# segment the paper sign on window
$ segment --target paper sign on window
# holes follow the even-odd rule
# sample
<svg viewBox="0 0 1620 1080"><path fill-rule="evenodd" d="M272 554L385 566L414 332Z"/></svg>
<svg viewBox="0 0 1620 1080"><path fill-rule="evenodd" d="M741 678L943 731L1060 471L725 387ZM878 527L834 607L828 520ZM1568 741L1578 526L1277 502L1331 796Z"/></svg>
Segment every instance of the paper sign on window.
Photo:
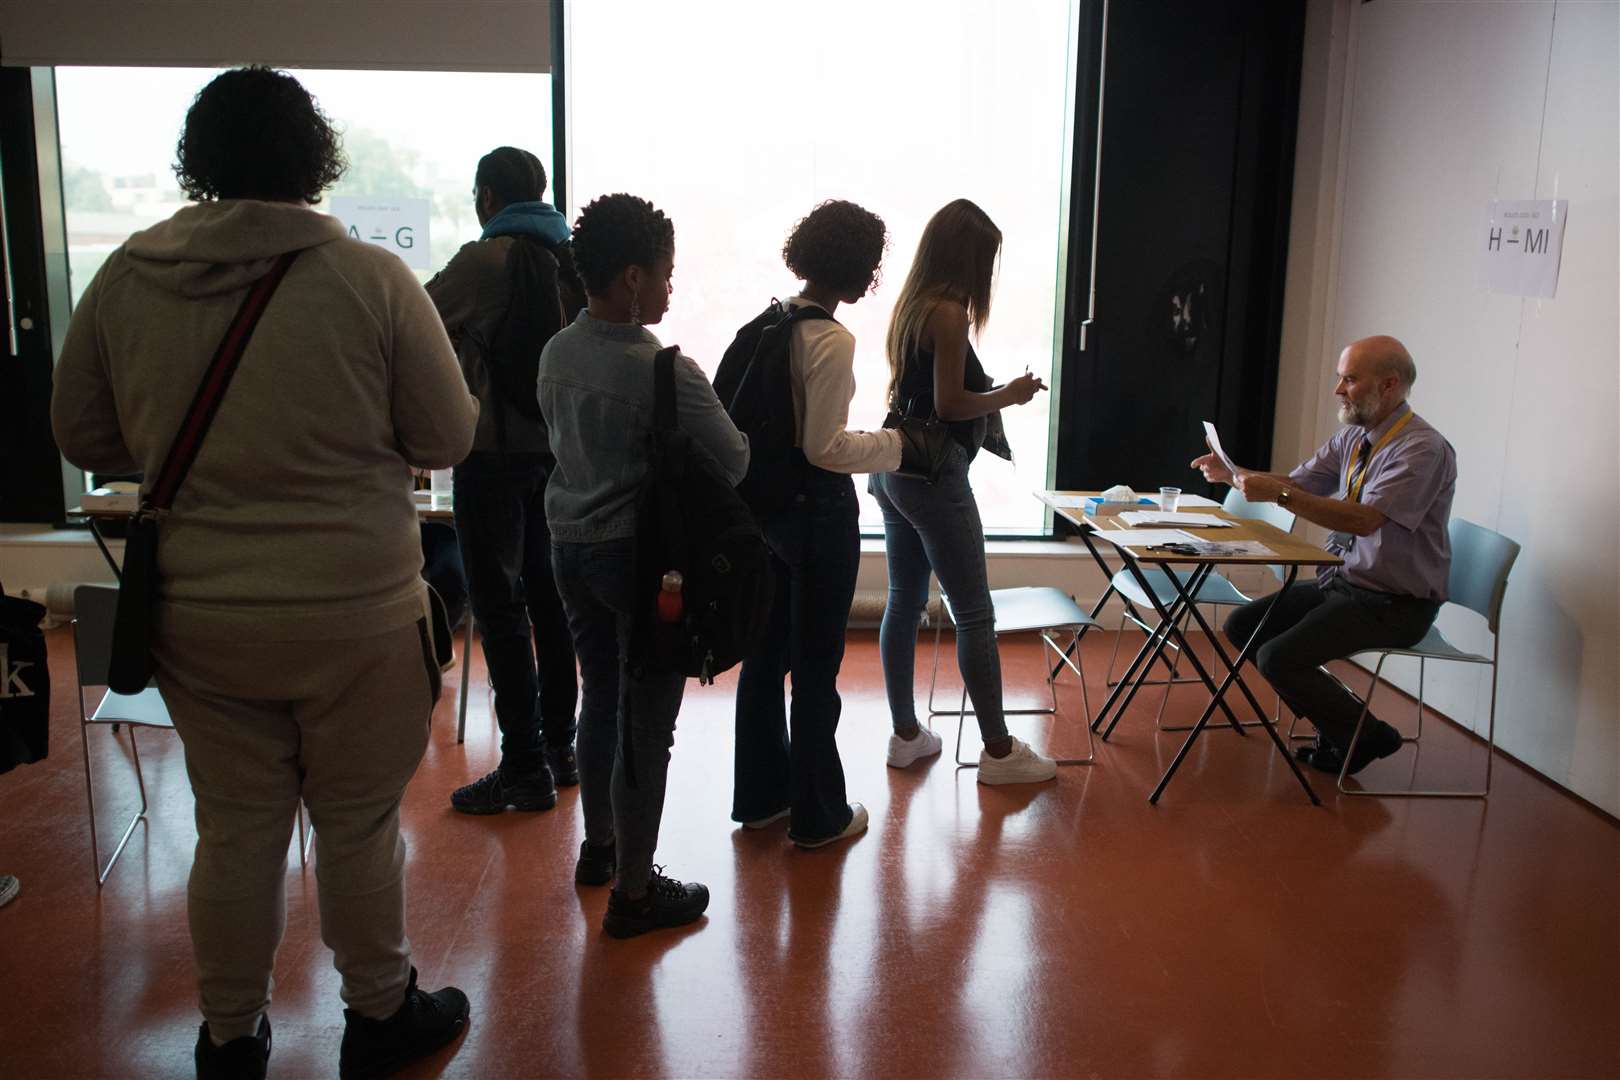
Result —
<svg viewBox="0 0 1620 1080"><path fill-rule="evenodd" d="M1488 202L1486 226L1480 239L1488 288L1493 292L1527 297L1552 298L1556 293L1568 199L1552 200L1505 200Z"/></svg>
<svg viewBox="0 0 1620 1080"><path fill-rule="evenodd" d="M335 196L330 199L330 211L344 226L350 237L386 248L404 260L413 269L431 269L429 241L429 223L432 200L421 198L388 199L364 197Z"/></svg>

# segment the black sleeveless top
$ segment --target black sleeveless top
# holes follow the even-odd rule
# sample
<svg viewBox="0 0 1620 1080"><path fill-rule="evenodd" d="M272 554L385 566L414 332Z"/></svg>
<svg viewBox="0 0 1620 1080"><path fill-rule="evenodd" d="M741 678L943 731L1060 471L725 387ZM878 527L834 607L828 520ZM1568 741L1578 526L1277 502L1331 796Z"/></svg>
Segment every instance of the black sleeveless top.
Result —
<svg viewBox="0 0 1620 1080"><path fill-rule="evenodd" d="M914 347L906 356L903 372L896 389L896 409L904 415L924 419L936 416L934 397L934 356L931 350ZM952 438L966 449L971 460L983 443L987 427L987 418L980 417L970 420L945 422ZM964 366L963 389L974 392L982 392L989 389L991 382L969 342Z"/></svg>

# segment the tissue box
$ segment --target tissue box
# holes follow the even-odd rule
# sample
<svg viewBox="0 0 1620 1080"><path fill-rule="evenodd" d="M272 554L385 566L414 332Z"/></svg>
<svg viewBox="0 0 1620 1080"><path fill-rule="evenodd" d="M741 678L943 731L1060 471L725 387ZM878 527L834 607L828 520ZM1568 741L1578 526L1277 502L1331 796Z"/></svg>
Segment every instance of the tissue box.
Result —
<svg viewBox="0 0 1620 1080"><path fill-rule="evenodd" d="M1101 496L1092 496L1085 499L1082 507L1087 514L1101 514L1116 513L1146 505L1153 506L1157 505L1154 500L1144 497L1136 497L1123 501L1106 500Z"/></svg>

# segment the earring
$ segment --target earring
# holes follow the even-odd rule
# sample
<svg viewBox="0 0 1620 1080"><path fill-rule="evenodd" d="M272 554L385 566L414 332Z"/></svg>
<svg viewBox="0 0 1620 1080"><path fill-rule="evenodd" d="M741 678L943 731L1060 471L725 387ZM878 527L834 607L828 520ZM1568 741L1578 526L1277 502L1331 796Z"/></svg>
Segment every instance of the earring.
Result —
<svg viewBox="0 0 1620 1080"><path fill-rule="evenodd" d="M633 293L631 297L630 310L630 323L638 325L641 323L639 297Z"/></svg>

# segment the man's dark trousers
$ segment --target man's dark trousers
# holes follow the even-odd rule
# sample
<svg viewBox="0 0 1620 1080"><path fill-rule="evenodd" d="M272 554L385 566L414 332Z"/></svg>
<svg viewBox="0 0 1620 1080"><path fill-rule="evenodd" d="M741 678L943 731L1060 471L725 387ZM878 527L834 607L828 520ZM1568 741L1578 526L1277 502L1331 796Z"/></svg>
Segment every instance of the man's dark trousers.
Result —
<svg viewBox="0 0 1620 1080"><path fill-rule="evenodd" d="M454 514L474 618L481 636L502 740L502 770L515 774L533 772L544 764L543 747L563 748L573 745L578 688L573 642L552 575L551 540L543 508L545 487L555 460L547 453L474 452L454 471Z"/></svg>
<svg viewBox="0 0 1620 1080"><path fill-rule="evenodd" d="M1433 622L1441 602L1373 591L1350 584L1335 575L1324 584L1294 584L1279 597L1255 657L1256 665L1292 711L1312 722L1324 740L1343 752L1348 747L1364 703L1321 668L1322 664L1371 649L1409 647L1420 641ZM1272 599L1268 596L1236 609L1224 623L1227 636L1239 646L1247 642ZM1376 736L1385 725L1370 713L1363 737Z"/></svg>

